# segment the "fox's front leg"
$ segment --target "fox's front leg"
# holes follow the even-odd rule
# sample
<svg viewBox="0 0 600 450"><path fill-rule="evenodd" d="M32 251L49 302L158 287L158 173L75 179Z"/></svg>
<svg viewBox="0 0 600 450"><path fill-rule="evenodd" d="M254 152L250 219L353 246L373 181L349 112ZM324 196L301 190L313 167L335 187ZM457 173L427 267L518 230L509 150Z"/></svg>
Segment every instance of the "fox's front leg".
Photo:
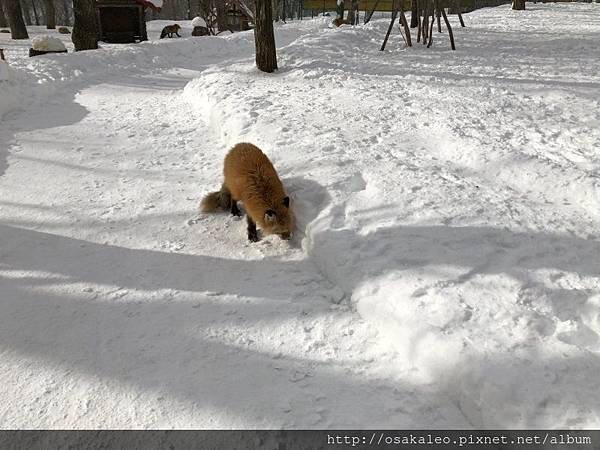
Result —
<svg viewBox="0 0 600 450"><path fill-rule="evenodd" d="M257 231L255 222L251 219L249 215L247 215L247 221L248 225L247 229L248 233L248 239L252 242L258 242L259 240L258 233Z"/></svg>
<svg viewBox="0 0 600 450"><path fill-rule="evenodd" d="M231 195L230 200L230 211L233 216L240 217L241 215L241 213L237 205L237 200L235 200Z"/></svg>

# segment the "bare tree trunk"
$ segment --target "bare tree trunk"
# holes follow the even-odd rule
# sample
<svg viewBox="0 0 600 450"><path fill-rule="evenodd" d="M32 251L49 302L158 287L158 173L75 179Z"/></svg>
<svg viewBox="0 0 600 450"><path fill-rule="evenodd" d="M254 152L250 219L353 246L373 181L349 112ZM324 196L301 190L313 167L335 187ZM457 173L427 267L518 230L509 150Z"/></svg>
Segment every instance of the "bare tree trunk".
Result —
<svg viewBox="0 0 600 450"><path fill-rule="evenodd" d="M45 9L46 15L46 23L47 29L55 29L56 27L56 13L55 9L54 0L44 0Z"/></svg>
<svg viewBox="0 0 600 450"><path fill-rule="evenodd" d="M513 0L512 7L513 10L525 10L525 0Z"/></svg>
<svg viewBox="0 0 600 450"><path fill-rule="evenodd" d="M270 73L277 69L276 49L273 26L271 0L255 0L255 29L254 29L256 53L256 60L257 68L264 72Z"/></svg>
<svg viewBox="0 0 600 450"><path fill-rule="evenodd" d="M3 8L11 30L11 35L12 39L27 39L29 38L25 24L23 20L23 16L20 1L18 0L1 0L3 3Z"/></svg>
<svg viewBox="0 0 600 450"><path fill-rule="evenodd" d="M0 28L6 28L8 27L8 23L6 17L4 13L3 5L2 4L2 0L0 0Z"/></svg>
<svg viewBox="0 0 600 450"><path fill-rule="evenodd" d="M28 1L23 1L21 4L22 11L25 22L27 26L32 26L33 22L31 18L31 5ZM8 0L9 2L12 0Z"/></svg>
<svg viewBox="0 0 600 450"><path fill-rule="evenodd" d="M39 26L39 17L37 11L36 4L35 0L31 0L31 5L33 10L35 25L38 26Z"/></svg>
<svg viewBox="0 0 600 450"><path fill-rule="evenodd" d="M352 25L357 25L356 18L357 17L356 13L358 10L358 0L352 0L351 5L351 7L348 12L347 19L348 23Z"/></svg>
<svg viewBox="0 0 600 450"><path fill-rule="evenodd" d="M419 23L418 14L418 0L412 0L411 5L411 19L410 28L417 28Z"/></svg>
<svg viewBox="0 0 600 450"><path fill-rule="evenodd" d="M421 10L421 1L417 0L417 11L416 15L417 19L417 43L419 43L421 38L422 32Z"/></svg>
<svg viewBox="0 0 600 450"><path fill-rule="evenodd" d="M344 0L337 0L337 17L342 19L344 18L345 2Z"/></svg>
<svg viewBox="0 0 600 450"><path fill-rule="evenodd" d="M73 0L74 25L72 35L72 40L75 46L75 51L89 50L98 48L96 21L95 0Z"/></svg>
<svg viewBox="0 0 600 450"><path fill-rule="evenodd" d="M423 44L426 45L428 36L429 20L429 2L430 1L426 0L422 3L425 3L423 9L423 15L422 34Z"/></svg>
<svg viewBox="0 0 600 450"><path fill-rule="evenodd" d="M216 0L217 27L220 32L227 30L227 25L226 6L224 0Z"/></svg>
<svg viewBox="0 0 600 450"><path fill-rule="evenodd" d="M433 29L435 21L435 7L436 6L432 5L431 12L431 20L429 28L428 37L428 41L427 48L430 48L432 44L433 36Z"/></svg>
<svg viewBox="0 0 600 450"><path fill-rule="evenodd" d="M70 26L70 12L68 0L63 0L62 3L62 7L64 15L64 25L66 26Z"/></svg>

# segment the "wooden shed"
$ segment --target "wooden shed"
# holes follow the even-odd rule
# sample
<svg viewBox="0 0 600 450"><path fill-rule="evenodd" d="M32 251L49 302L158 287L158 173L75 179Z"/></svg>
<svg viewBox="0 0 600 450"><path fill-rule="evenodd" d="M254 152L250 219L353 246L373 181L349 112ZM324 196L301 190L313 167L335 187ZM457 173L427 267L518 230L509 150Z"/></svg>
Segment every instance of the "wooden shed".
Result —
<svg viewBox="0 0 600 450"><path fill-rule="evenodd" d="M244 31L250 29L250 23L253 22L253 14L242 0L229 0L226 2L227 8L227 13L226 11L228 29L232 31Z"/></svg>
<svg viewBox="0 0 600 450"><path fill-rule="evenodd" d="M159 9L151 2L144 0L96 0L96 11L98 35L99 41L110 43L132 43L147 40L147 35L144 10L148 7L155 9Z"/></svg>

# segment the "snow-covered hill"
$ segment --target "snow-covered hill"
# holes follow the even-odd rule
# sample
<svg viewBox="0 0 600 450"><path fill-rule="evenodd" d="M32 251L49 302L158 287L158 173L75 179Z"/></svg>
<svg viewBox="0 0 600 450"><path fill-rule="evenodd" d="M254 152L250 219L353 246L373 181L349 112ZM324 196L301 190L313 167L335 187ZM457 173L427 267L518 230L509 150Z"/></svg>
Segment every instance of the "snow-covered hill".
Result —
<svg viewBox="0 0 600 450"><path fill-rule="evenodd" d="M599 177L600 119L600 4L537 4L520 13L503 6L466 15L467 28L455 27L458 51L450 52L446 35L435 34L433 48L404 49L397 29L385 53L377 51L388 23L381 19L359 27L330 28L324 18L278 26L279 73L267 76L254 70L252 34L153 41L134 46L108 46L99 51L28 59L13 57L11 81L0 83L4 114L0 127L0 378L2 428L123 428L304 428L599 427L600 305ZM245 223L225 215L201 216L195 212L200 196L220 185L223 155L233 143L251 140L269 153L291 195L300 227L291 244L270 236L256 245L246 242Z"/></svg>

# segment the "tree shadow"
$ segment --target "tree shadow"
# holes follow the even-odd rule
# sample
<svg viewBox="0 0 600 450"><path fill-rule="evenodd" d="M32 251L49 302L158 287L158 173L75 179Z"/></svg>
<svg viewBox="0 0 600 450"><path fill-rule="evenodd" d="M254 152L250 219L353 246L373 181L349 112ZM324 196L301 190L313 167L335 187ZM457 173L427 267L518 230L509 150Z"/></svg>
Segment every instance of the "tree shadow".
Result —
<svg viewBox="0 0 600 450"><path fill-rule="evenodd" d="M457 295L468 309L503 317L504 306L500 301L504 287L500 281L498 298L488 293L485 282L499 283L497 275L506 276L507 283L515 279L516 288L505 301L514 304L515 328L519 319L526 322L520 335L513 336L510 330L490 330L491 337L498 333L500 345L482 340L481 329L471 341L470 314L465 315L463 323L446 330L440 325L438 341L455 339L451 333L465 333L469 353L446 354L440 362L426 362L439 389L454 399L474 427L534 427L561 426L588 427L598 423L600 411L600 384L594 375L599 368L600 326L584 323L583 316L598 317L600 305L595 300L599 290L591 288L600 278L600 241L571 236L529 231L519 232L489 227L455 227L435 226L403 226L379 229L363 236L352 230L327 229L314 235L311 256L326 275L352 296L366 282L373 283L373 291L353 297L366 318L381 329L389 343L410 358L410 350L438 354L440 349L425 350L432 342L425 325L422 333L403 334L389 328L402 326L403 305L429 303L432 307L423 311L447 311L450 315ZM565 321L572 327L561 332L555 323ZM583 282L572 284L560 281L572 276ZM423 321L435 328L436 318L422 317ZM421 352L415 360L419 364L427 359ZM402 297L402 302L394 304L394 296ZM386 285L398 282L395 289ZM426 298L430 290L435 293Z"/></svg>
<svg viewBox="0 0 600 450"><path fill-rule="evenodd" d="M339 274L338 284L346 284L351 291L364 279L370 279L390 271L429 265L450 265L464 268L469 275L503 273L519 277L518 273L544 269L552 269L597 277L600 275L600 244L597 240L540 232L524 231L520 232L483 226L456 227L439 225L426 226L403 226L379 229L366 235L361 235L352 230L343 230L328 229L313 235L316 250L322 249L323 253L315 254L316 259L322 258L325 264ZM348 261L344 264L334 264L326 256L346 255ZM344 271L355 271L360 268L360 279L354 276L344 277Z"/></svg>
<svg viewBox="0 0 600 450"><path fill-rule="evenodd" d="M585 417L599 417L598 383L588 378L600 368L597 355L556 357L532 354L525 358L493 352L474 357L461 366L449 367L431 384L419 384L404 376L372 378L345 369L343 358L311 359L310 353L282 354L262 334L290 320L300 321L307 306L312 311L306 319L308 325L320 315L330 314L327 302L310 292L300 299L291 298L291 285L306 272L307 261L285 261L275 258L250 262L209 256L176 254L116 247L1 225L0 238L3 301L0 305L0 340L4 349L35 360L41 369L47 365L99 378L88 398L93 402L96 395L116 382L151 394L134 403L134 408L147 408L149 400L161 418L145 427L171 427L178 419L160 406L164 399L175 399L221 418L216 426L309 428L317 426L344 428L496 427L548 425L547 418L560 416L563 426L586 426ZM599 277L600 242L534 232L519 233L485 227L412 226L378 230L364 237L348 230L317 231L312 238L321 253L310 253L326 274L350 292L363 282L392 271L428 265L453 265L465 268L463 280L478 273L506 273L517 276L528 271L551 268ZM226 301L228 297L249 299L246 303ZM122 423L136 423L125 411ZM349 257L344 265L337 259L341 254ZM315 188L310 182L305 185L308 192ZM306 182L296 181L289 184L297 187Z"/></svg>
<svg viewBox="0 0 600 450"><path fill-rule="evenodd" d="M319 425L356 428L365 425L364 408L380 408L389 428L401 423L417 427L415 411L424 409L423 402L414 402L415 389L389 385L386 381L365 379L346 370L343 362L316 353L314 361L302 351L302 332L297 336L279 336L280 342L298 340L298 353L281 355L278 340L270 345L263 333L276 339L272 331L288 321L301 322L309 329L321 315L332 315L328 302L306 290L300 300L291 298L291 285L306 272L305 261L260 260L248 261L127 249L0 225L0 239L3 301L0 305L0 339L4 350L18 355L37 371L52 370L58 379L71 383L73 373L96 380L83 391L74 389L93 411L106 388L128 393L129 388L142 392L130 407L104 422L104 426L163 427L212 426L258 428L288 427L307 428ZM199 423L183 423L169 411L174 401L194 412ZM156 409L158 417L154 423L137 423L131 409ZM468 425L458 414L437 415L437 419L446 426ZM84 427L98 427L99 415L75 422ZM27 399L29 408L53 409L43 402ZM27 427L47 427L50 419L42 417ZM8 426L21 427L26 424L7 421ZM415 404L415 408L398 407L406 402ZM369 426L383 425L373 420ZM432 397L427 404L438 402Z"/></svg>

